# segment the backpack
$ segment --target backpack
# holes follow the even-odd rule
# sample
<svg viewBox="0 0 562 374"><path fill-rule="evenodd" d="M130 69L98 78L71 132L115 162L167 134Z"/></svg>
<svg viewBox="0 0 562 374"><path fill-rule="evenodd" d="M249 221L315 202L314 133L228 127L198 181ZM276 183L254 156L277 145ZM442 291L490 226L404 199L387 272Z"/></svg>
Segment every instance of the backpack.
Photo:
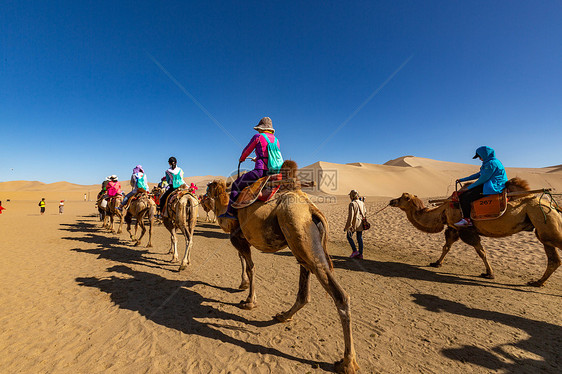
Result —
<svg viewBox="0 0 562 374"><path fill-rule="evenodd" d="M260 134L266 139L267 143L267 147L268 161L267 165L269 174L279 174L280 170L283 163L283 158L279 149L279 141L275 138L275 142L270 142L269 138L264 134Z"/></svg>

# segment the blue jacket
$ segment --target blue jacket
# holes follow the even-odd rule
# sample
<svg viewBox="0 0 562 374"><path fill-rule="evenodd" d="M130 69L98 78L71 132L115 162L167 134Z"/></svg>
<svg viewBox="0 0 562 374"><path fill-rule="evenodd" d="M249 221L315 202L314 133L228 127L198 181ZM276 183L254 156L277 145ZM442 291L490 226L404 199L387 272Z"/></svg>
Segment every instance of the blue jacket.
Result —
<svg viewBox="0 0 562 374"><path fill-rule="evenodd" d="M508 179L503 165L495 156L495 152L491 147L483 146L476 149L476 154L482 158L483 162L479 172L470 176L460 179L461 182L477 179L477 180L467 188L471 189L480 185L483 185L483 194L486 195L497 194L502 192Z"/></svg>

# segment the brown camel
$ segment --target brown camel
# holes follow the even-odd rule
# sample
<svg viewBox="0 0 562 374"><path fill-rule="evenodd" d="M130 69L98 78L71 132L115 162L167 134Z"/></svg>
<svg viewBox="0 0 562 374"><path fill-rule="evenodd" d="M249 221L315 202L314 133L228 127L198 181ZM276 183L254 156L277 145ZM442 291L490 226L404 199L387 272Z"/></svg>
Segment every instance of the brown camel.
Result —
<svg viewBox="0 0 562 374"><path fill-rule="evenodd" d="M494 279L494 273L487 259L486 253L481 244L480 236L491 237L506 237L522 231L535 231L537 238L544 246L548 261L545 273L539 280L527 282L532 286L541 286L560 265L561 260L556 248L562 249L562 214L556 209L551 207L550 202L545 198L541 199L535 195L526 195L519 197L510 198L506 211L501 217L491 220L473 221L474 226L466 228L456 228L453 223L460 221L462 213L459 208L452 207L450 203L446 202L434 208L426 208L421 200L414 195L403 193L401 197L391 200L390 206L397 207L405 212L409 221L418 229L430 233L438 233L447 225L445 232L445 244L440 258L430 265L436 267L441 266L444 258L452 246L459 238L466 243L473 246L484 263L486 270L481 276L487 278ZM509 192L515 191L528 190L528 183L517 178L513 178L505 185Z"/></svg>
<svg viewBox="0 0 562 374"><path fill-rule="evenodd" d="M105 208L105 214L104 221L102 227L109 229L113 233L115 233L114 228L114 216L118 216L120 220L119 226L117 232L118 234L122 232L123 216L122 212L118 209L117 209L123 200L123 196L120 194L113 197L107 198L107 204Z"/></svg>
<svg viewBox="0 0 562 374"><path fill-rule="evenodd" d="M214 199L208 196L210 195L206 194L200 197L200 204L205 212L206 216L205 221L209 223L209 221L213 223L216 222L216 215L214 215L212 219L210 219L209 214L210 212L214 211L214 207L215 203L214 204Z"/></svg>
<svg viewBox="0 0 562 374"><path fill-rule="evenodd" d="M135 244L133 245L137 246L141 244L142 237L145 235L146 231L144 220L145 216L147 218L149 227L148 231L148 242L147 247L152 247L151 241L152 231L152 227L154 222L156 211L156 204L145 191L137 193L138 198L132 197L127 207L122 210L127 224L127 230L131 239ZM134 236L131 230L131 223L134 216L136 220L135 231ZM141 229L141 233L138 239L135 238L138 225Z"/></svg>
<svg viewBox="0 0 562 374"><path fill-rule="evenodd" d="M193 194L189 193L184 189L188 186L183 185L175 192L169 195L165 212L162 216L163 223L170 233L171 239L171 247L169 253L173 254L171 262L177 262L178 258L176 228L180 230L184 236L186 241L186 250L178 271L184 270L190 263L190 251L193 244L193 236L197 220L197 214L198 200Z"/></svg>
<svg viewBox="0 0 562 374"><path fill-rule="evenodd" d="M251 245L266 253L276 252L288 246L300 265L299 289L295 303L289 310L274 316L277 320L283 322L291 320L292 316L309 301L310 273L314 273L321 284L334 300L343 328L345 349L344 358L336 363L336 371L343 373L354 373L359 369L356 360L351 328L350 298L336 280L333 270L333 265L327 251L328 226L324 216L299 187L280 195L274 200L266 203L257 202L247 207L238 209L238 220L218 218L219 225L230 234L230 240L246 263L246 272L249 279L249 294L246 300L240 302L240 308L251 309L257 306L254 282L254 265L251 255ZM226 211L229 200L225 180L215 180L209 186L208 193L215 201L215 214L219 215ZM292 168L296 169L296 163L291 162ZM287 169L287 163L282 166Z"/></svg>

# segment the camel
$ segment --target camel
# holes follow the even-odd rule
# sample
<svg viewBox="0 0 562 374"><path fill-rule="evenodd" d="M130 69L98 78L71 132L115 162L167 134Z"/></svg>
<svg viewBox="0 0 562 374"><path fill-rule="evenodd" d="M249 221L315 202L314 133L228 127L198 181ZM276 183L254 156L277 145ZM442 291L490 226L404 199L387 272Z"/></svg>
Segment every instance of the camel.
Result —
<svg viewBox="0 0 562 374"><path fill-rule="evenodd" d="M216 214L211 220L209 217L209 213L214 210L214 204L215 206L214 200L207 195L209 194L206 194L200 197L200 204L203 208L204 212L205 210L206 216L205 221L215 223L216 221Z"/></svg>
<svg viewBox="0 0 562 374"><path fill-rule="evenodd" d="M189 193L182 188L187 186L183 185L182 187L178 188L178 192L172 193L168 199L166 209L166 214L162 214L162 219L165 226L170 233L171 239L171 247L168 253L173 253L171 262L177 262L178 258L176 228L180 229L186 240L186 250L178 271L185 270L190 263L190 251L193 244L193 237L195 228L197 221L197 207L199 203L197 198L193 194ZM178 198L171 197L178 193L182 195Z"/></svg>
<svg viewBox="0 0 562 374"><path fill-rule="evenodd" d="M440 267L451 247L459 238L466 243L473 246L484 263L486 272L481 274L481 277L494 279L494 272L488 261L485 250L481 244L480 236L491 237L506 237L522 231L535 231L537 238L544 246L548 262L543 276L535 281L529 281L528 285L538 287L542 286L551 275L561 264L561 260L556 248L562 249L562 213L552 206L546 198L528 194L511 198L505 212L501 217L491 220L474 221L474 227L458 228L453 225L460 220L462 214L459 208L452 207L449 201L432 208L426 208L421 200L414 195L403 193L401 197L391 200L388 205L399 208L405 212L409 221L419 230L430 233L436 233L441 232L446 224L445 237L445 243L442 249L441 257L429 266ZM528 190L528 183L518 178L512 178L506 185L508 192Z"/></svg>
<svg viewBox="0 0 562 374"><path fill-rule="evenodd" d="M125 208L123 213L127 224L127 230L135 246L140 245L142 238L146 232L144 221L145 216L148 220L149 230L149 237L147 247L152 247L151 239L152 233L152 228L156 212L156 204L152 198L145 192L141 192L138 198L130 200L128 206ZM132 217L136 217L135 235L132 234L131 227ZM140 226L142 231L138 239L135 238L138 226Z"/></svg>
<svg viewBox="0 0 562 374"><path fill-rule="evenodd" d="M105 214L103 223L102 227L109 229L113 233L115 233L113 225L114 225L114 216L117 215L120 219L119 228L118 226L117 234L120 234L122 232L123 216L122 212L117 208L123 200L123 195L119 194L115 196L107 199L107 204L105 208Z"/></svg>
<svg viewBox="0 0 562 374"><path fill-rule="evenodd" d="M230 240L243 259L242 264L248 278L242 277L242 285L249 279L249 294L246 300L239 302L242 309L254 309L257 305L254 283L254 265L251 254L251 246L267 253L272 253L288 247L300 264L299 289L295 303L288 311L277 314L275 318L281 322L286 322L309 301L310 273L315 274L320 283L333 299L336 305L343 329L345 347L343 360L336 362L336 371L343 373L354 373L359 369L356 360L351 328L350 298L335 278L332 262L327 252L328 228L326 218L299 187L279 195L276 199L269 202L256 202L249 206L238 210L238 221L219 217L218 222L221 228L230 235ZM215 200L215 215L218 216L226 211L229 201L225 180L215 180L209 186L208 195ZM296 163L289 161L283 164L283 169L291 168L293 177L296 170Z"/></svg>

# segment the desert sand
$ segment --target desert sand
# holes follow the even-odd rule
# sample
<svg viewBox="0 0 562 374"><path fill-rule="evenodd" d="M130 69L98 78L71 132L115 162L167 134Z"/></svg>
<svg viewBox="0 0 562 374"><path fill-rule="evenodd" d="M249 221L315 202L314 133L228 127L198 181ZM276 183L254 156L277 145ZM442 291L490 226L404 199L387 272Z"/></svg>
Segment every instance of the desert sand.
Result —
<svg viewBox="0 0 562 374"><path fill-rule="evenodd" d="M250 311L239 309L236 304L247 296L247 291L239 291L240 273L238 255L218 225L206 222L201 209L190 268L179 273L168 252L170 238L162 225L154 227L153 248L133 247L125 233L118 235L102 230L92 201L84 201L84 193L97 194L97 186L80 186L62 182L55 186L36 182L0 182L0 199L6 209L0 216L0 284L0 371L7 373L179 372L192 373L324 373L333 371L333 362L343 357L343 335L333 302L312 277L311 300L289 323L274 323L272 316L289 308L295 300L299 274L298 265L289 250L267 255L254 250L258 307ZM415 229L400 210L386 207L389 199L407 191L424 198L445 196L454 190L454 180L478 170L474 165L456 164L407 156L382 165L317 163L310 166L314 178L337 171L337 185L319 183L320 189L311 192L330 223L329 251L334 262L336 276L351 298L352 324L358 363L363 373L560 373L562 369L562 269L558 269L542 288L527 287L525 282L540 278L546 266L545 252L533 233L525 232L503 239L482 239L497 279L478 278L485 268L472 247L459 242L454 246L440 269L427 266L440 256L444 234L426 234ZM343 231L349 199L344 195L353 187L365 196L373 227L365 233L365 259L349 259L350 250ZM519 176L529 180L532 188L550 187L562 192L561 166L536 169L508 169L508 177ZM47 198L47 212L41 217L37 203L42 196ZM185 178L198 183L201 191L209 177ZM66 199L65 213L59 216L57 206L60 199ZM183 255L183 240L180 236L180 248Z"/></svg>

